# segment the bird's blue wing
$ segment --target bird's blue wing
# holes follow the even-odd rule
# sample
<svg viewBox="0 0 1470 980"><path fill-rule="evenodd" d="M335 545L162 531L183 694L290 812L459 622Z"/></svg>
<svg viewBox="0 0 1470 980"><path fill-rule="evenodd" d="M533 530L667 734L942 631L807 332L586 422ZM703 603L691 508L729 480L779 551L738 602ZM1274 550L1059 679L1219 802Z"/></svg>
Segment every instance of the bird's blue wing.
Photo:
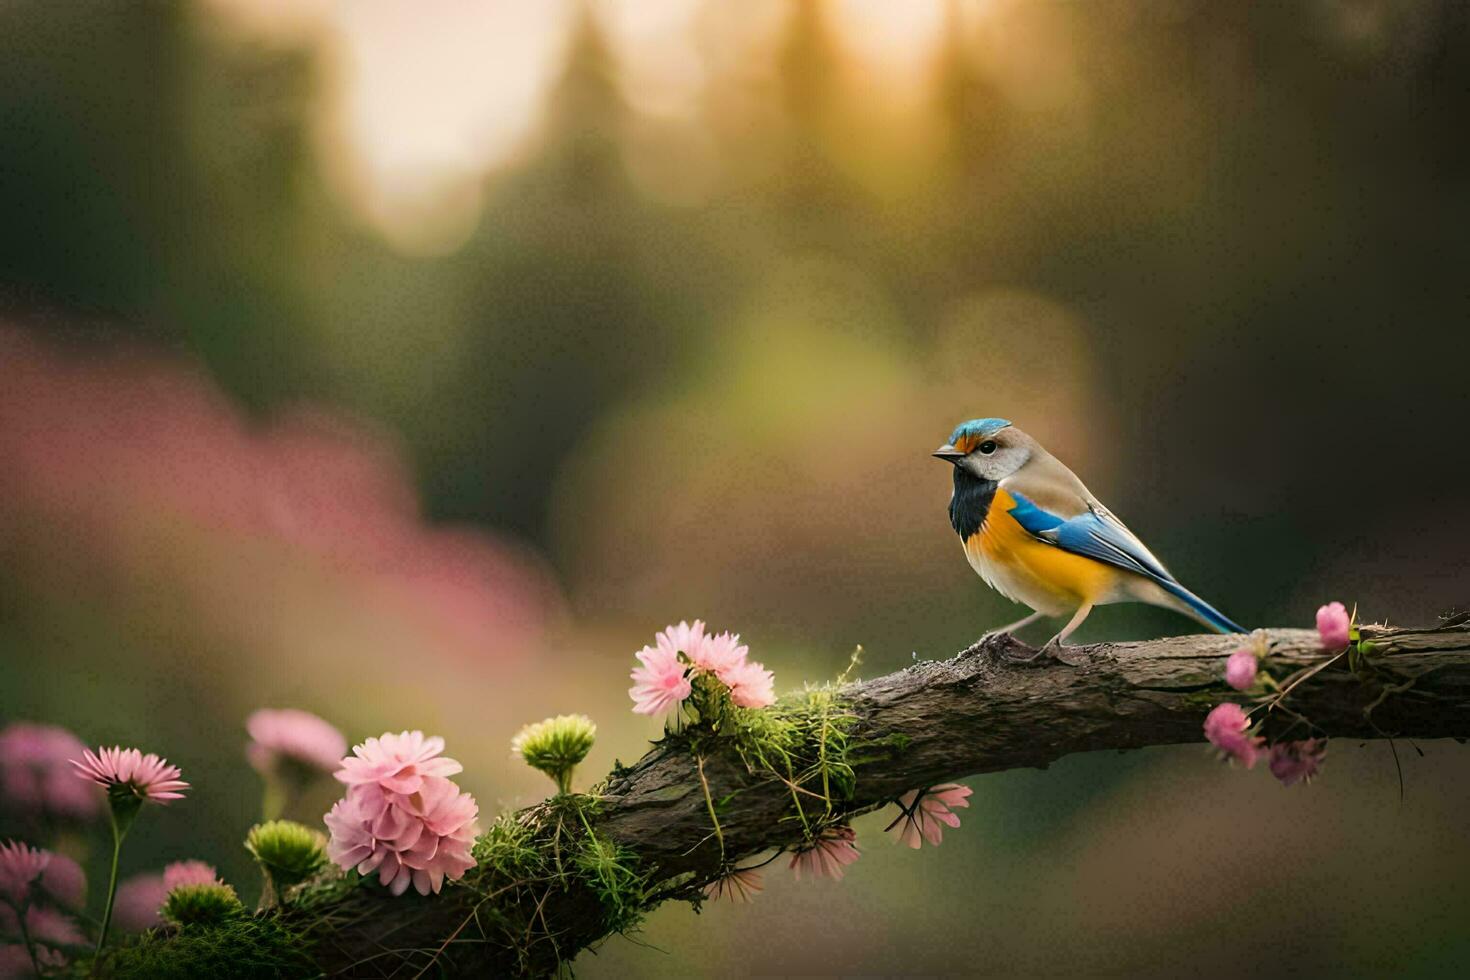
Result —
<svg viewBox="0 0 1470 980"><path fill-rule="evenodd" d="M1245 632L1242 628L1182 586L1136 536L1107 510L1095 505L1069 520L1047 511L1016 491L1007 491L1018 503L1008 513L1029 533L1060 548L1148 578L1189 606L1205 622L1222 632Z"/></svg>

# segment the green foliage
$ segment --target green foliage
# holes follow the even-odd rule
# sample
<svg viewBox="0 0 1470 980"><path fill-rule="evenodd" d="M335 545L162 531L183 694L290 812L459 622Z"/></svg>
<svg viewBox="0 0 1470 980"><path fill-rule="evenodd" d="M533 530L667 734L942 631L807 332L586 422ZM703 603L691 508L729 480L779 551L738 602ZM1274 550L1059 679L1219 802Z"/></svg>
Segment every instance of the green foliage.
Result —
<svg viewBox="0 0 1470 980"><path fill-rule="evenodd" d="M535 846L535 829L530 825L518 821L514 814L499 815L488 831L475 842L472 852L480 872L492 874L508 879L514 879L534 876L542 872L545 861L541 851Z"/></svg>
<svg viewBox="0 0 1470 980"><path fill-rule="evenodd" d="M160 911L165 921L180 926L218 926L243 913L243 906L231 885L215 882L179 886L170 891Z"/></svg>
<svg viewBox="0 0 1470 980"><path fill-rule="evenodd" d="M214 927L196 925L174 931L153 930L108 954L98 965L97 974L119 980L194 980L198 978L230 977L239 980L286 980L316 976L320 973L310 955L310 945L305 934L285 927L276 916L236 916Z"/></svg>
<svg viewBox="0 0 1470 980"><path fill-rule="evenodd" d="M645 880L637 870L636 855L630 850L590 831L580 840L574 863L576 870L598 897L604 911L606 924L610 931L625 932L637 925L646 910Z"/></svg>
<svg viewBox="0 0 1470 980"><path fill-rule="evenodd" d="M321 833L298 823L282 820L274 820L252 827L244 844L255 858L278 893L315 875L326 864L325 839Z"/></svg>

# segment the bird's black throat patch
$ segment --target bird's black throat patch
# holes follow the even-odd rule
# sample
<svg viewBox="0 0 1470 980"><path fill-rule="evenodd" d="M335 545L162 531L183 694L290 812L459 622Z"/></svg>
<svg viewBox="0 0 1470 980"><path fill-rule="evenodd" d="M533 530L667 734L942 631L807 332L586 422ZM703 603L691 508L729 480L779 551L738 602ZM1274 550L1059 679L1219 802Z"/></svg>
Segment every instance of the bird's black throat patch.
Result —
<svg viewBox="0 0 1470 980"><path fill-rule="evenodd" d="M951 523L962 540L967 540L981 528L987 516L998 485L996 482L977 476L962 466L954 466L954 489L949 508Z"/></svg>

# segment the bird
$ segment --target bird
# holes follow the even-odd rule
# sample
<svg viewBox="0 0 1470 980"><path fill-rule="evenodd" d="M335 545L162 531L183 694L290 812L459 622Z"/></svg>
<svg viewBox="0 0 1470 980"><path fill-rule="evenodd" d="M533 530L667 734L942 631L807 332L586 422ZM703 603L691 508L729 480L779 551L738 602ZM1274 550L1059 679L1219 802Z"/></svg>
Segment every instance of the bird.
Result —
<svg viewBox="0 0 1470 980"><path fill-rule="evenodd" d="M1086 488L1075 474L1034 439L1004 418L980 418L961 423L933 456L953 464L953 490L949 506L950 521L973 568L987 584L1007 598L1030 607L1033 613L988 634L1013 633L1043 617L1071 616L1068 622L1041 650L1056 653L1098 604L1138 601L1173 609L1220 633L1246 633L1244 629L1181 584L1139 538Z"/></svg>

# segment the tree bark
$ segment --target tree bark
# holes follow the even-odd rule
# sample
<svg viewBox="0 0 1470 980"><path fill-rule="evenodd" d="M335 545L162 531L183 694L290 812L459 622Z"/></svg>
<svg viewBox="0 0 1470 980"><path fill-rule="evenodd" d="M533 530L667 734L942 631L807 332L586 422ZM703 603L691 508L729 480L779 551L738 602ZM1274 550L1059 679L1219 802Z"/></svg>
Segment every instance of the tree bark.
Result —
<svg viewBox="0 0 1470 980"><path fill-rule="evenodd" d="M1221 681L1225 657L1243 644L1240 636L1190 636L1135 643L1109 643L1067 649L1068 663L1030 657L1034 651L1007 635L984 639L945 662L928 662L843 688L844 705L855 717L853 740L864 746L852 798L838 802L836 812L850 816L877 808L909 790L979 773L1046 765L1069 754L1203 741L1202 720L1214 704L1249 699ZM792 791L769 773L749 772L734 753L713 751L698 762L684 743L659 743L634 765L609 776L595 819L596 830L630 849L659 882L675 882L653 898L687 898L721 873L724 859L737 861L802 841L800 823L791 819ZM1267 712L1262 727L1267 736L1307 737L1304 716L1319 734L1351 738L1470 738L1470 629L1464 616L1426 631L1363 627L1374 650L1350 671L1348 656L1322 651L1315 630L1266 630L1273 674L1298 678L1284 706ZM604 937L606 931L596 897L582 887L544 894L535 918L555 940L513 950L475 929L474 895L452 887L433 899L414 901L359 891L349 898L354 911L317 946L317 962L328 975L412 976L432 963L493 974L546 973ZM722 841L715 839L703 779L714 799L729 800L720 814Z"/></svg>

